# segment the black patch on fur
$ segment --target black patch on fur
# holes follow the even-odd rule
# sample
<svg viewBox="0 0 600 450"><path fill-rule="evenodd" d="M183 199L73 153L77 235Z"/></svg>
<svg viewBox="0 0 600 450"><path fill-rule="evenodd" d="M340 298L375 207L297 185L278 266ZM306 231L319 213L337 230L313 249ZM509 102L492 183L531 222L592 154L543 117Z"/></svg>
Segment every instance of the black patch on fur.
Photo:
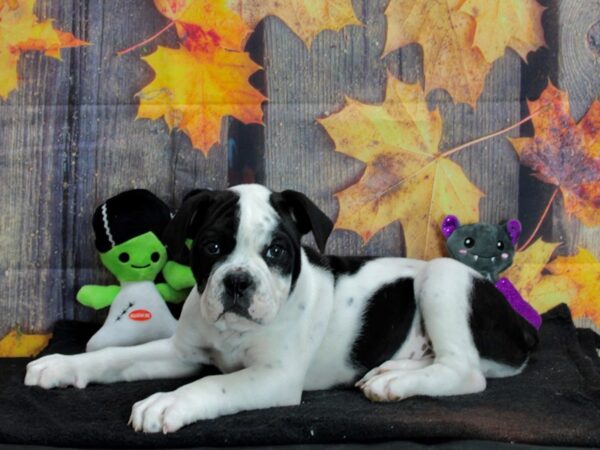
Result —
<svg viewBox="0 0 600 450"><path fill-rule="evenodd" d="M331 272L336 280L339 276L356 274L367 262L372 261L376 257L366 256L350 256L342 257L330 255L323 255L317 252L316 250L309 247L303 246L308 259L313 265L323 268Z"/></svg>
<svg viewBox="0 0 600 450"><path fill-rule="evenodd" d="M530 352L537 344L539 340L537 330L528 322L516 312L512 308L501 292L489 281L475 277L470 298L471 306L470 326L475 345L481 357L515 367L521 366L526 360Z"/></svg>
<svg viewBox="0 0 600 450"><path fill-rule="evenodd" d="M300 265L299 240L300 238L288 224L282 223L277 226L272 235L271 240L261 252L261 256L268 266L275 269L284 276L292 275L292 288L299 274ZM267 255L268 249L273 244L278 245L284 249L284 254L278 259L269 258Z"/></svg>
<svg viewBox="0 0 600 450"><path fill-rule="evenodd" d="M273 240L278 240L276 243L283 246L288 252L287 264L281 269L286 273L291 273L291 287L290 291L293 291L297 279L301 269L301 259L300 244L302 235L290 214L285 208L285 204L278 193L272 193L270 199L270 203L280 217L280 223L273 234Z"/></svg>
<svg viewBox="0 0 600 450"><path fill-rule="evenodd" d="M363 371L367 371L390 359L399 349L409 333L414 317L416 306L412 279L403 278L383 286L371 297L363 315L362 328L353 345L351 356L352 362Z"/></svg>
<svg viewBox="0 0 600 450"><path fill-rule="evenodd" d="M214 265L226 258L234 250L236 243L236 236L239 223L238 195L231 191L215 192L215 199L202 211L198 211L196 221L191 252L191 258L190 265L200 293L205 289L206 283ZM212 242L218 243L222 251L217 255L211 255L206 250L206 244Z"/></svg>

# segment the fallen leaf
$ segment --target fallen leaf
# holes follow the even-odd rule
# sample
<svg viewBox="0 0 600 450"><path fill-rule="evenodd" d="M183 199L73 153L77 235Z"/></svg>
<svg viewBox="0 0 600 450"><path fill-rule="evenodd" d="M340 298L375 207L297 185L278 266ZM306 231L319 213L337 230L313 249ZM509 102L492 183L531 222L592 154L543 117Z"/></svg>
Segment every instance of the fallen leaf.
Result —
<svg viewBox="0 0 600 450"><path fill-rule="evenodd" d="M477 21L470 15L459 10L465 0L390 0L385 12L387 19L387 34L384 55L401 47L414 43L420 44L423 50L423 59L426 93L437 88L445 89L457 102L467 103L474 107L484 87L485 78L491 67L479 49L473 45Z"/></svg>
<svg viewBox="0 0 600 450"><path fill-rule="evenodd" d="M7 4L9 9L14 10L18 7L18 0L5 0L0 0L0 12L4 7L5 3Z"/></svg>
<svg viewBox="0 0 600 450"><path fill-rule="evenodd" d="M218 46L231 50L243 51L245 42L251 30L238 14L231 11L227 4L227 0L154 0L155 5L161 14L175 22L176 29L183 45L190 50L205 49L209 46Z"/></svg>
<svg viewBox="0 0 600 450"><path fill-rule="evenodd" d="M33 357L40 353L48 344L48 343L53 334L25 334L16 329L11 331L0 340L0 357Z"/></svg>
<svg viewBox="0 0 600 450"><path fill-rule="evenodd" d="M22 53L29 51L43 51L45 55L60 59L60 49L79 46L88 44L76 38L71 34L54 29L50 19L40 21L33 11L37 0L9 0L0 4L0 98L6 100L9 94L18 87L17 65Z"/></svg>
<svg viewBox="0 0 600 450"><path fill-rule="evenodd" d="M139 92L140 104L137 117L156 120L163 116L170 130L179 128L189 135L193 146L207 154L212 146L219 142L221 121L226 116L232 116L244 123L262 123L262 113L261 104L266 98L249 84L248 78L261 67L252 61L246 53L229 51L216 47L209 52L201 51L191 51L184 47L173 49L159 46L155 52L143 58L155 72L155 79Z"/></svg>
<svg viewBox="0 0 600 450"><path fill-rule="evenodd" d="M545 276L545 281L553 286L554 290L564 292L566 300L570 308L574 319L585 318L591 319L600 328L600 263L587 249L579 248L576 256L559 257L547 265L547 269L552 275ZM568 286L569 290L563 288L559 286Z"/></svg>
<svg viewBox="0 0 600 450"><path fill-rule="evenodd" d="M360 21L355 16L351 0L289 0L285 1L277 0L229 0L231 9L239 14L251 28L255 28L258 23L267 16L274 15L278 17L300 37L305 43L308 48L317 34L326 29L337 31L348 25L361 25Z"/></svg>
<svg viewBox="0 0 600 450"><path fill-rule="evenodd" d="M483 194L468 180L459 166L438 151L442 130L442 121L438 110L430 111L425 100L425 95L418 85L404 84L389 74L384 102L380 105L369 105L347 98L345 107L339 112L319 120L333 140L337 151L353 157L366 163L366 169L359 182L337 194L340 206L336 227L356 231L366 242L378 231L393 221L400 220L403 227L408 257L428 259L443 255L445 244L440 228L441 221L447 214L456 214L466 223L479 221L479 201Z"/></svg>
<svg viewBox="0 0 600 450"><path fill-rule="evenodd" d="M476 21L476 29L474 37L474 45L481 50L486 60L490 63L503 56L507 47L512 47L525 61L529 52L534 51L545 45L544 34L541 19L544 8L535 0L466 0L459 10L474 17Z"/></svg>
<svg viewBox="0 0 600 450"><path fill-rule="evenodd" d="M514 256L513 263L501 276L508 278L515 287L527 301L528 301L537 309L538 305L533 302L531 293L540 282L543 276L543 271L550 260L555 250L561 244L555 243L547 243L539 239L522 251L517 251Z"/></svg>
<svg viewBox="0 0 600 450"><path fill-rule="evenodd" d="M574 319L589 318L600 327L600 262L588 251L580 248L576 256L560 256L551 261L552 255L559 244L555 243L548 243L538 240L523 251L518 251L515 255L513 265L501 275L508 278L521 294L539 313L543 313L561 303L566 303L569 307Z"/></svg>
<svg viewBox="0 0 600 450"><path fill-rule="evenodd" d="M566 213L575 215L587 226L600 226L600 103L597 99L577 125L571 116L567 94L550 83L537 101L528 101L529 111L540 111L532 120L535 132L533 138L508 138L519 156L521 163L533 169L540 180L560 187L563 196Z"/></svg>

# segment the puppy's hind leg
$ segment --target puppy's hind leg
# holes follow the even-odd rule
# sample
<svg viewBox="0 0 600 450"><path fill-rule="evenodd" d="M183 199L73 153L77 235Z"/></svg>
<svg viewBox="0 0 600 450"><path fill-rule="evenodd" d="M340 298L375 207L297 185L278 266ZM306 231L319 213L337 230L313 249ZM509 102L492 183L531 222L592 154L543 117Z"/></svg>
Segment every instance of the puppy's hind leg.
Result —
<svg viewBox="0 0 600 450"><path fill-rule="evenodd" d="M74 386L80 388L85 388L90 382L101 383L111 383L119 381L127 381L156 378L177 378L191 375L199 369L200 365L183 360L178 354L174 347L172 339L168 338L130 347L109 347L92 352L75 355L52 354L34 361L28 364L25 379L25 384L31 386L39 386L46 389L58 387Z"/></svg>
<svg viewBox="0 0 600 450"><path fill-rule="evenodd" d="M486 386L486 380L480 368L479 355L472 338L469 322L471 308L469 299L473 276L465 266L451 259L438 259L430 262L416 276L414 282L415 295L425 326L433 347L435 358L431 365L418 370L391 370L371 378L361 388L367 397L376 401L390 401L418 395L440 396L466 394L483 391Z"/></svg>

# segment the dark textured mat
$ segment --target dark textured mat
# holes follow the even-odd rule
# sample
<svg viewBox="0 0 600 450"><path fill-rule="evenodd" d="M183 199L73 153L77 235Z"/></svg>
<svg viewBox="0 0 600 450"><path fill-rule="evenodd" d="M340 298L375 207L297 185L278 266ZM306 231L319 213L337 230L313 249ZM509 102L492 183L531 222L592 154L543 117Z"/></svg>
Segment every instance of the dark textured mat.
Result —
<svg viewBox="0 0 600 450"><path fill-rule="evenodd" d="M147 448L240 445L267 445L311 443L373 442L395 440L409 440L430 443L455 439L477 439L559 446L600 446L600 362L595 351L600 344L600 337L591 331L575 329L566 306L560 306L544 315L540 345L523 374L508 379L490 380L486 392L474 395L439 398L418 397L391 404L370 403L358 391L341 389L305 393L300 406L245 412L191 425L172 435L147 435L134 432L126 425L133 402L156 392L172 390L191 380L162 380L90 386L82 391L71 388L47 391L23 386L25 359L0 359L0 442L67 447ZM86 340L94 330L93 325L62 321L56 325L54 338L46 353L74 353L82 351Z"/></svg>

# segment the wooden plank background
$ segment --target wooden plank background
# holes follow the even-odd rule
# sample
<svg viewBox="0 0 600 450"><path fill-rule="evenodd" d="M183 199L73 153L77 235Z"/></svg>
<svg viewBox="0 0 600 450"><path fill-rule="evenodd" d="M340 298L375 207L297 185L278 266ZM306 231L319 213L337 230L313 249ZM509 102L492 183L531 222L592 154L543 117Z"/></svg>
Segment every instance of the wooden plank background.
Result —
<svg viewBox="0 0 600 450"><path fill-rule="evenodd" d="M259 25L247 48L265 70L253 78L270 100L265 104L265 126L245 126L232 119L224 119L223 145L214 147L207 158L192 149L188 138L180 132L169 134L164 121L135 120L137 105L135 94L152 79L152 72L139 56L151 53L157 45L176 46L175 33L166 33L140 50L118 58L115 53L148 37L164 26L167 20L158 13L151 0L39 0L36 12L40 18L53 18L57 27L92 43L92 46L62 51L62 62L31 52L23 56L19 65L20 87L6 102L0 101L0 303L0 337L17 323L26 331L47 331L57 319L101 320L104 315L79 306L73 298L81 284L110 282L110 276L101 266L92 241L91 216L98 203L125 189L147 187L174 207L191 187L223 188L240 182L257 181L277 190L287 188L305 191L334 219L339 209L334 194L357 181L364 169L364 164L334 151L333 143L316 120L342 108L345 95L366 102L382 102L387 69L405 82L423 82L420 47L411 45L380 59L385 39L385 0L353 0L355 12L365 26L349 26L338 32L326 31L318 35L310 49L278 19L270 16ZM438 90L429 96L431 107L440 106L444 122L443 150L514 123L526 114L524 99L538 96L548 78L570 92L573 116L578 120L600 91L599 56L593 42L599 43L600 0L545 0L544 24L548 47L533 54L527 66L512 50L494 64L476 109L453 103L447 94ZM453 156L473 182L488 195L481 201L481 219L490 223L517 216L525 224L524 237L530 234L553 189L533 179L520 164L505 137L496 137ZM401 225L393 222L365 246L354 232L335 230L327 250L340 254L404 254ZM565 252L584 245L600 259L600 233L564 216L558 202L541 231L547 239L566 241ZM526 125L520 132L531 133Z"/></svg>

